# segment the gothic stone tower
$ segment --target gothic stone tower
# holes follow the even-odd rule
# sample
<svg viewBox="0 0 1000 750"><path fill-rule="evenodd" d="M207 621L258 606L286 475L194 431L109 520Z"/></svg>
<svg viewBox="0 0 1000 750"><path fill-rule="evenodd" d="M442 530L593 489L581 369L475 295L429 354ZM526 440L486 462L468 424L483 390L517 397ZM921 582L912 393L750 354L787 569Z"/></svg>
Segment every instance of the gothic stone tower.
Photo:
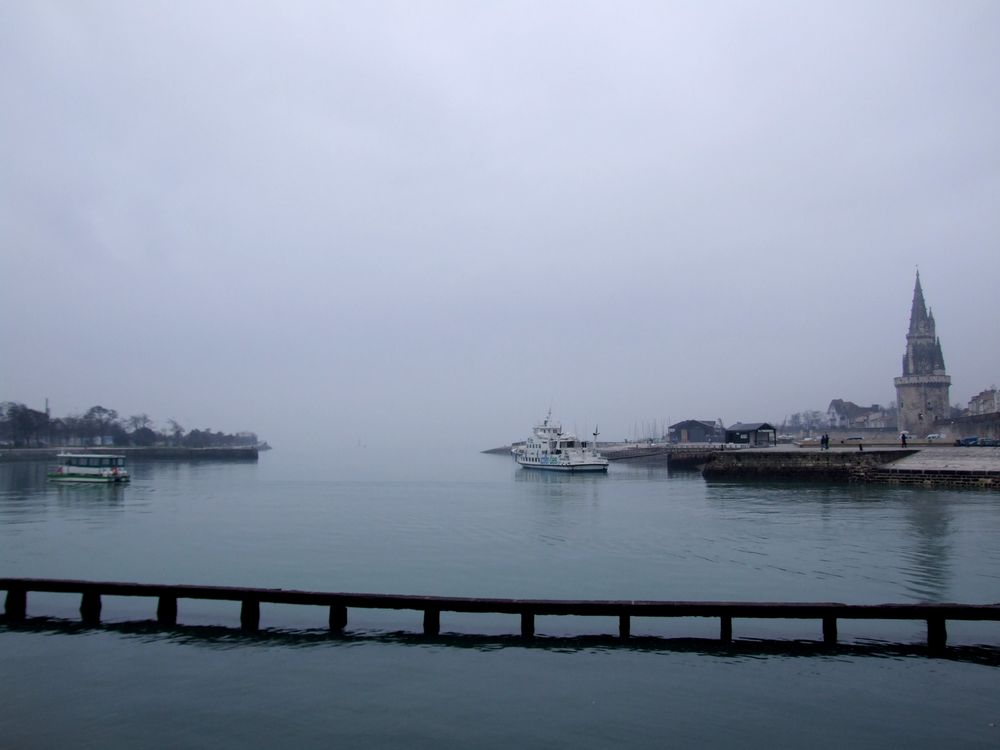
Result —
<svg viewBox="0 0 1000 750"><path fill-rule="evenodd" d="M949 390L951 378L946 374L940 342L936 337L933 313L926 309L918 271L917 273L911 311L906 350L903 360L902 376L894 379L897 396L900 429L919 435L934 432L933 426L935 419L946 417L950 414Z"/></svg>

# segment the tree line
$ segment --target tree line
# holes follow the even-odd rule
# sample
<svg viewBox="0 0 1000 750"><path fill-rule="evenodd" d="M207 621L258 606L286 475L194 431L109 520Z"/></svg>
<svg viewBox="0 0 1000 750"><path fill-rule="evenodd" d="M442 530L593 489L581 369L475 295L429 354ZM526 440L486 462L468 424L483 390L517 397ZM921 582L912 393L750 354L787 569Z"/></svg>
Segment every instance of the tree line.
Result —
<svg viewBox="0 0 1000 750"><path fill-rule="evenodd" d="M198 448L255 446L258 442L256 434L249 432L231 434L205 429L186 430L175 419L168 419L164 429L157 429L152 419L145 413L122 418L116 410L95 405L82 414L53 418L46 412L39 411L16 402L1 402L0 407L0 444L15 447L33 447L87 445L109 445L147 447L160 445Z"/></svg>

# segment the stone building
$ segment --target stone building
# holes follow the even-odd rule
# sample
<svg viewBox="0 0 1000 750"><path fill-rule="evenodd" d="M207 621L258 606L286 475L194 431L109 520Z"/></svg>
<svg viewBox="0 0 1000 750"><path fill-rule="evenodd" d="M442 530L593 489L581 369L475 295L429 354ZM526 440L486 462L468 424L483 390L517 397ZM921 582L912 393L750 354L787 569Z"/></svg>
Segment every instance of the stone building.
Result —
<svg viewBox="0 0 1000 750"><path fill-rule="evenodd" d="M943 419L950 416L949 392L951 379L946 373L940 342L936 335L933 313L926 306L918 272L917 272L912 304L906 350L902 364L902 376L894 378L897 397L898 418L898 429L918 435L923 435L934 431L933 424L936 419Z"/></svg>
<svg viewBox="0 0 1000 750"><path fill-rule="evenodd" d="M968 410L970 415L990 414L1000 412L1000 393L995 386L985 390L972 398L969 403Z"/></svg>
<svg viewBox="0 0 1000 750"><path fill-rule="evenodd" d="M859 406L853 402L840 399L833 399L828 407L827 416L829 426L836 429L848 429L852 428L867 429L895 429L897 415L894 408L884 408L877 403L869 407Z"/></svg>

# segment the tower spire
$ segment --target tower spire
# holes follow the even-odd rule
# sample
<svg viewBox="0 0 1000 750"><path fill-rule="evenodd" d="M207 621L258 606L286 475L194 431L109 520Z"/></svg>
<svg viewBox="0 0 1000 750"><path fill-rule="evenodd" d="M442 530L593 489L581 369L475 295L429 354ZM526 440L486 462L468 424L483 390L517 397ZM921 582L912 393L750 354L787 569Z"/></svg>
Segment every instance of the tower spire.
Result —
<svg viewBox="0 0 1000 750"><path fill-rule="evenodd" d="M928 317L927 310L924 298L918 269L916 273L916 278L911 309L909 331L912 334L917 333L925 327Z"/></svg>

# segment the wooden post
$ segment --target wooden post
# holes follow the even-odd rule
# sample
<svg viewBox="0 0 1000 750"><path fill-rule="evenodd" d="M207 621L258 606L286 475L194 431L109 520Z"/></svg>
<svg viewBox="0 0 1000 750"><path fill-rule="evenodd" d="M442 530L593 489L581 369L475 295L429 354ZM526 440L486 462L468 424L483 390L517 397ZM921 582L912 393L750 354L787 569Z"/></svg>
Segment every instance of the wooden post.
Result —
<svg viewBox="0 0 1000 750"><path fill-rule="evenodd" d="M82 594L80 609L81 616L84 623L91 625L98 624L100 621L101 607L102 609L101 597L99 593L91 591L87 591Z"/></svg>
<svg viewBox="0 0 1000 750"><path fill-rule="evenodd" d="M933 650L943 649L946 647L947 637L946 623L944 619L939 617L927 619L928 635L928 647Z"/></svg>
<svg viewBox="0 0 1000 750"><path fill-rule="evenodd" d="M732 616L722 616L720 619L720 641L724 643L732 643Z"/></svg>
<svg viewBox="0 0 1000 750"><path fill-rule="evenodd" d="M340 605L330 605L329 624L330 630L339 631L343 631L347 624L347 608Z"/></svg>
<svg viewBox="0 0 1000 750"><path fill-rule="evenodd" d="M23 621L26 617L27 591L22 588L10 588L7 592L5 600L5 614L7 621L16 622Z"/></svg>
<svg viewBox="0 0 1000 750"><path fill-rule="evenodd" d="M259 627L260 615L260 604L259 600L247 598L242 600L241 613L241 627L244 631L251 632L257 631Z"/></svg>
<svg viewBox="0 0 1000 750"><path fill-rule="evenodd" d="M534 614L530 612L521 612L521 635L525 638L532 638L534 635Z"/></svg>
<svg viewBox="0 0 1000 750"><path fill-rule="evenodd" d="M838 625L836 617L823 617L823 639L825 644L830 645L836 645L838 638Z"/></svg>
<svg viewBox="0 0 1000 750"><path fill-rule="evenodd" d="M440 610L428 608L424 610L423 625L424 635L429 636L438 636L440 632Z"/></svg>
<svg viewBox="0 0 1000 750"><path fill-rule="evenodd" d="M177 623L177 598L169 596L161 596L158 601L157 614L157 620L159 624L167 626L175 626Z"/></svg>
<svg viewBox="0 0 1000 750"><path fill-rule="evenodd" d="M630 638L630 616L626 614L619 615L619 637L624 640Z"/></svg>

